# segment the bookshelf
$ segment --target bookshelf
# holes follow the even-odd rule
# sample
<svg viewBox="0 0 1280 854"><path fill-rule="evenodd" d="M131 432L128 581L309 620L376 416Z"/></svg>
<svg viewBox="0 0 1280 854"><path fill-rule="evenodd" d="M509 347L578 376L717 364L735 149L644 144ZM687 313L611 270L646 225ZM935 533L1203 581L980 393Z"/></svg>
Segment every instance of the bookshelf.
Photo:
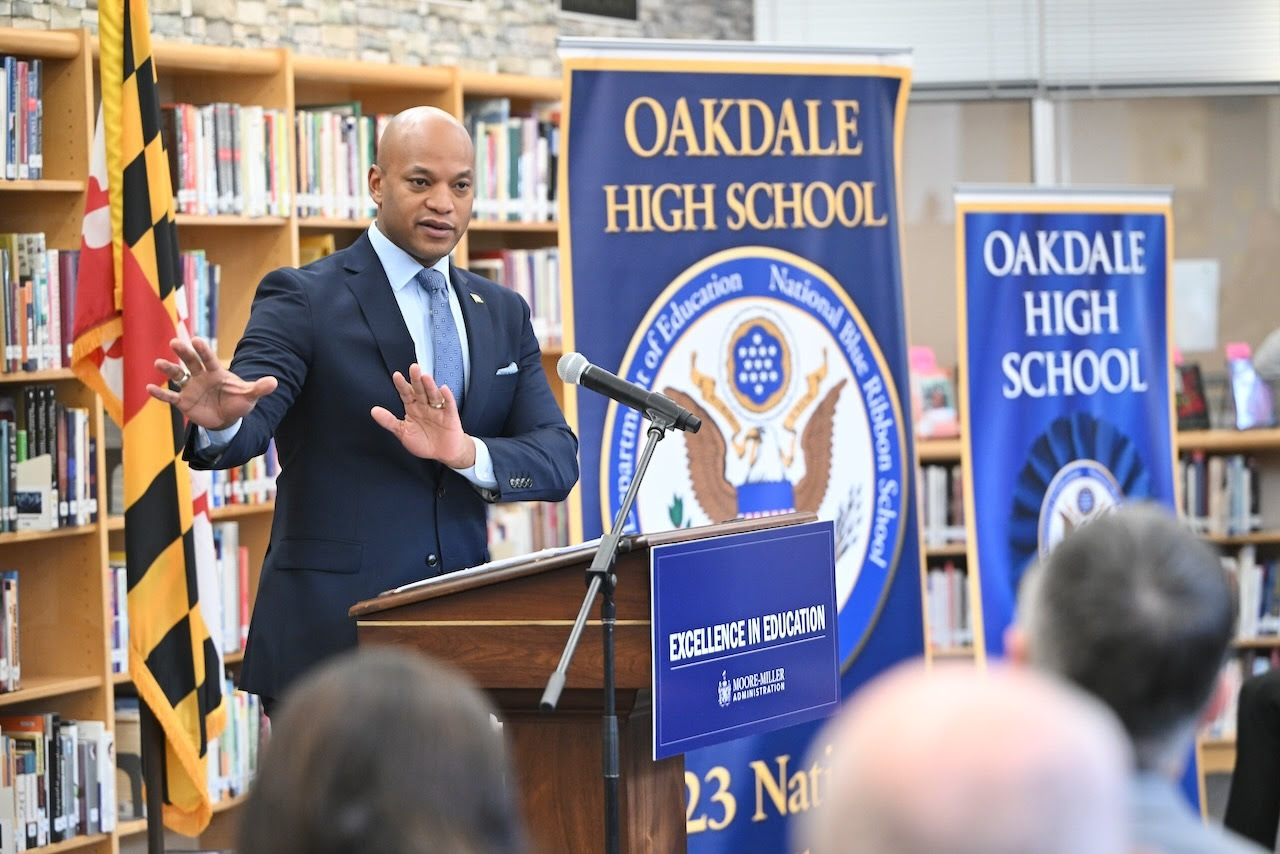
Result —
<svg viewBox="0 0 1280 854"><path fill-rule="evenodd" d="M1243 459L1251 483L1235 491L1247 493L1234 499L1247 517L1241 524L1240 513L1232 513L1232 496L1223 497L1217 521L1196 520L1200 527L1210 526L1203 536L1219 550L1227 564L1235 568L1243 606L1256 613L1259 594L1246 594L1248 566L1272 564L1272 575L1280 570L1275 564L1280 558L1280 428L1241 431L1226 429L1182 431L1177 434L1177 450L1183 465L1183 502L1192 502L1194 489L1184 469L1189 458ZM1280 655L1280 635L1276 635L1277 626L1260 626L1252 619L1246 619L1243 610L1228 672L1230 678L1237 681L1248 677L1256 665L1269 660L1273 666ZM1201 774L1230 774L1235 762L1234 720L1236 709L1233 701L1219 718L1209 724L1196 741ZM1256 501L1256 512L1251 512L1249 491ZM1264 577L1263 586L1273 586L1276 580ZM1221 512L1227 515L1226 523L1221 522ZM1201 500L1204 507L1211 499Z"/></svg>
<svg viewBox="0 0 1280 854"><path fill-rule="evenodd" d="M33 384L52 384L61 403L90 410L89 434L96 439L98 517L95 523L51 530L0 533L0 569L16 568L20 574L22 689L0 695L0 706L8 713L56 711L64 717L101 720L115 729L114 699L132 693L128 676L111 674L109 554L124 548L124 519L107 514L106 420L100 401L66 369L0 374L0 395L15 396ZM157 41L153 46L162 103L211 104L221 102L279 110L286 119L290 190L296 188L295 110L310 104L357 104L365 114L391 113L420 104L435 105L463 119L468 99L508 99L512 115L549 114L561 97L561 81L463 71L450 67L400 66L294 55L290 50L171 44ZM0 27L0 54L42 62L43 78L42 144L45 167L41 179L0 180L0 232L44 232L49 249L78 249L95 116L97 39L85 30L37 31ZM271 268L299 263L300 243L310 236L333 234L336 248L351 244L370 223L369 217L301 216L291 203L285 215L248 216L238 213L178 213L177 222L182 250L200 249L222 270L215 325L220 358L229 360L247 320L257 283ZM542 222L476 221L455 252L456 261L465 267L473 253L556 249L559 227L549 217ZM231 505L211 510L213 523L235 521L249 554L250 590L255 589L270 533L273 507L268 503ZM144 821L122 821L114 832L79 837L44 848L49 851L75 850L103 854L144 846ZM232 847L241 796L216 804L213 822L202 838L179 846ZM554 370L560 345L547 341L544 360L555 391L561 394ZM228 669L238 667L240 654L226 655ZM358 192L364 194L364 177L360 174Z"/></svg>
<svg viewBox="0 0 1280 854"><path fill-rule="evenodd" d="M926 614L926 657L931 660L972 658L974 652L968 578L968 555L964 532L963 485L961 481L963 445L959 438L917 438L915 444L917 457L919 513L925 570L923 585Z"/></svg>

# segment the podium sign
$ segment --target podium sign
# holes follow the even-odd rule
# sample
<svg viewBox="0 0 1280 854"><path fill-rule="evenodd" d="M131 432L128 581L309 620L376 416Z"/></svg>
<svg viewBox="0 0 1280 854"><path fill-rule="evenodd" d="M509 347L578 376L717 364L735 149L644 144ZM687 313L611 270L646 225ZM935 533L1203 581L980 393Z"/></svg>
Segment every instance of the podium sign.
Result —
<svg viewBox="0 0 1280 854"><path fill-rule="evenodd" d="M840 697L833 523L828 521L656 546L651 551L653 690L653 757L657 759L827 716L834 710Z"/></svg>

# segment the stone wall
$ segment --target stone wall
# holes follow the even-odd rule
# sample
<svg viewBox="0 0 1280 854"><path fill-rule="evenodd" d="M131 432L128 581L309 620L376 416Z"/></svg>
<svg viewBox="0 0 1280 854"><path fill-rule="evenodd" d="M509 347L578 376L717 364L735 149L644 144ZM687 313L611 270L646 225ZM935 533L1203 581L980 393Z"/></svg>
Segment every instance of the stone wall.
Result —
<svg viewBox="0 0 1280 854"><path fill-rule="evenodd" d="M154 40L245 47L286 46L301 54L406 64L456 65L473 70L553 76L560 74L555 42L559 36L752 40L753 0L638 0L639 22L559 12L559 0L265 0L149 0ZM84 27L97 30L96 0L0 0L0 26L43 29Z"/></svg>

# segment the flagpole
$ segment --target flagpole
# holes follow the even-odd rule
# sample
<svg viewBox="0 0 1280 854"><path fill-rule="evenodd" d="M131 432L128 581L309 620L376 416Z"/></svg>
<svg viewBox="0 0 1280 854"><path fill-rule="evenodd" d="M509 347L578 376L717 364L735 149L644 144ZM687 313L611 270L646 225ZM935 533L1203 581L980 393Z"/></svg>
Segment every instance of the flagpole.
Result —
<svg viewBox="0 0 1280 854"><path fill-rule="evenodd" d="M165 748L165 738L162 728L146 702L140 702L140 728L143 777L146 805L147 843L148 854L164 854L164 828L162 815L163 803Z"/></svg>

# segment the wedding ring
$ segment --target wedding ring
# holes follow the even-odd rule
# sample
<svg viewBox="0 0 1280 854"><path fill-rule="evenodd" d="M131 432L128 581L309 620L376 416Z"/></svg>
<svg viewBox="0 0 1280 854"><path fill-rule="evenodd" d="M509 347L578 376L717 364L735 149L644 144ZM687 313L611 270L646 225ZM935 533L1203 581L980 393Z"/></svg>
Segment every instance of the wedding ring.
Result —
<svg viewBox="0 0 1280 854"><path fill-rule="evenodd" d="M192 376L189 371L184 370L183 376L171 382L181 391L190 380Z"/></svg>
<svg viewBox="0 0 1280 854"><path fill-rule="evenodd" d="M443 399L438 402L432 402L428 401L428 404L431 408L439 410L444 408L444 403Z"/></svg>

